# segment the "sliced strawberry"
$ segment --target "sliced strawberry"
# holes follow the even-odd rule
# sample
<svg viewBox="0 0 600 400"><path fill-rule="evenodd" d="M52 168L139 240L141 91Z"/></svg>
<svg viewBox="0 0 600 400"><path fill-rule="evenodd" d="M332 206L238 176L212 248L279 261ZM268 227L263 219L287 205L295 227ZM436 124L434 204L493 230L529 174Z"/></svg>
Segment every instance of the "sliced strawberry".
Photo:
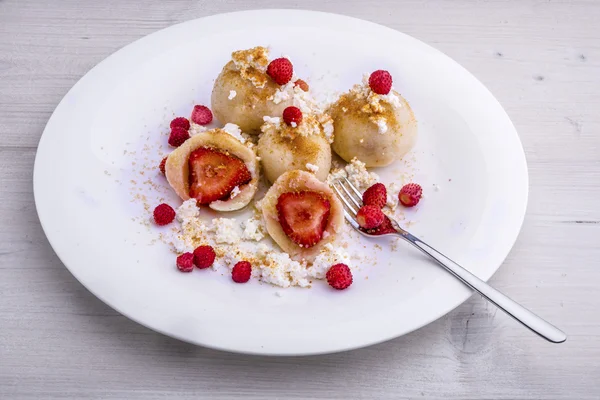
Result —
<svg viewBox="0 0 600 400"><path fill-rule="evenodd" d="M237 186L248 183L251 179L251 175L248 169L242 160L232 155L213 149L201 147L191 153L189 159L189 182L190 188L189 193L190 197L197 199L199 204L208 204L214 201L228 197L231 191Z"/></svg>
<svg viewBox="0 0 600 400"><path fill-rule="evenodd" d="M281 194L278 199L277 208L279 221L284 232L292 241L302 247L311 247L318 243L322 238L329 218L330 210L330 202L318 192L310 191L301 191L299 192L290 192Z"/></svg>

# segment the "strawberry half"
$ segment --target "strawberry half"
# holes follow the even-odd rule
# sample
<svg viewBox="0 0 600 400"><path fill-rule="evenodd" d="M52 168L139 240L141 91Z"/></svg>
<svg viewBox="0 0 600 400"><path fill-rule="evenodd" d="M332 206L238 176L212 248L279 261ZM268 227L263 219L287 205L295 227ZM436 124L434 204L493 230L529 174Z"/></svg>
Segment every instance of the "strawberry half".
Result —
<svg viewBox="0 0 600 400"><path fill-rule="evenodd" d="M311 247L318 243L322 238L329 218L330 210L330 202L318 192L310 191L301 191L284 193L279 196L276 208L277 208L279 221L284 233L295 243L302 247Z"/></svg>
<svg viewBox="0 0 600 400"><path fill-rule="evenodd" d="M197 199L199 204L208 204L217 200L226 198L236 186L248 183L252 178L250 173L243 161L236 157L210 148L201 147L191 153L189 159L189 196Z"/></svg>

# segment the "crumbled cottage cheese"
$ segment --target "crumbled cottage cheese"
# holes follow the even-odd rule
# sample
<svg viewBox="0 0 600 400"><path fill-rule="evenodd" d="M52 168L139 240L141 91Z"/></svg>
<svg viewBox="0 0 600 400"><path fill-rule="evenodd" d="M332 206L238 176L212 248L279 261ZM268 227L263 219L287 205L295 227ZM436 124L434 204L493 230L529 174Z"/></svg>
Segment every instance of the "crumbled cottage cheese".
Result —
<svg viewBox="0 0 600 400"><path fill-rule="evenodd" d="M305 163L307 164L305 166L307 170L313 173L317 173L319 169L320 168L316 165L309 163Z"/></svg>
<svg viewBox="0 0 600 400"><path fill-rule="evenodd" d="M332 171L327 178L327 182L331 184L338 179L345 177L360 191L363 191L379 181L379 177L377 174L367 171L365 164L356 158L353 158L350 163L343 168Z"/></svg>
<svg viewBox="0 0 600 400"><path fill-rule="evenodd" d="M324 279L327 272L332 265L339 263L343 263L349 266L352 265L349 254L343 250L340 246L335 246L331 243L326 243L312 264L308 269L308 276L320 279Z"/></svg>
<svg viewBox="0 0 600 400"><path fill-rule="evenodd" d="M236 68L240 71L240 76L245 79L251 81L254 86L258 88L264 88L267 82L267 75L265 73L269 63L268 56L268 49L264 47L259 46L254 48L245 50L236 51L232 53L232 59Z"/></svg>
<svg viewBox="0 0 600 400"><path fill-rule="evenodd" d="M263 116L263 121L269 123L276 125L279 125L281 121L282 120L278 117Z"/></svg>
<svg viewBox="0 0 600 400"><path fill-rule="evenodd" d="M295 82L291 81L286 84L278 88L272 97L268 99L274 102L272 103L278 104L289 99L290 98L294 95L294 83Z"/></svg>
<svg viewBox="0 0 600 400"><path fill-rule="evenodd" d="M237 93L235 90L230 90L228 98L229 100L233 100L236 97Z"/></svg>
<svg viewBox="0 0 600 400"><path fill-rule="evenodd" d="M235 219L223 218L217 218L212 220L212 224L208 231L215 233L215 242L218 243L236 244L240 242L242 233L240 228Z"/></svg>
<svg viewBox="0 0 600 400"><path fill-rule="evenodd" d="M246 221L242 222L242 226L243 230L242 238L245 240L249 240L260 241L265 237L264 233L265 229L263 225L262 219L254 217Z"/></svg>
<svg viewBox="0 0 600 400"><path fill-rule="evenodd" d="M398 204L398 195L401 188L399 185L394 182L390 183L392 184L387 185L387 197L386 206L390 208L393 212L395 210Z"/></svg>
<svg viewBox="0 0 600 400"><path fill-rule="evenodd" d="M195 218L199 216L200 211L197 205L196 199L189 199L184 201L180 207L176 211L176 216L179 222L184 222L192 218Z"/></svg>
<svg viewBox="0 0 600 400"><path fill-rule="evenodd" d="M380 134L386 133L388 129L387 120L384 118L380 117L375 119L376 123L378 127L378 130Z"/></svg>
<svg viewBox="0 0 600 400"><path fill-rule="evenodd" d="M189 132L191 136L194 136L199 134L200 133L207 131L208 129L207 127L191 122Z"/></svg>
<svg viewBox="0 0 600 400"><path fill-rule="evenodd" d="M242 143L246 143L246 139L247 138L243 137L242 132L238 125L232 123L228 123L221 129L223 130L232 136L237 139Z"/></svg>
<svg viewBox="0 0 600 400"><path fill-rule="evenodd" d="M261 264L261 280L268 283L283 287L295 286L306 287L310 285L310 281L308 279L308 271L305 265L291 259L287 253L279 252L270 252L266 255L263 266Z"/></svg>

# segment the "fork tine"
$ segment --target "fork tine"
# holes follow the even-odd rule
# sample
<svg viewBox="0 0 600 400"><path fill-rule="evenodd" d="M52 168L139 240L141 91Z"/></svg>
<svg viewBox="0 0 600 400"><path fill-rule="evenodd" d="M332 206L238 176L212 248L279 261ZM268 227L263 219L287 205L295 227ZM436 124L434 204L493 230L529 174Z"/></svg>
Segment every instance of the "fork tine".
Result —
<svg viewBox="0 0 600 400"><path fill-rule="evenodd" d="M348 177L343 177L343 178L347 183L349 186L360 200L361 203L362 201L362 195L358 190L347 178Z"/></svg>
<svg viewBox="0 0 600 400"><path fill-rule="evenodd" d="M348 199L356 206L357 210L355 213L361 208L361 204L355 199L353 195L345 186L342 182L338 181L338 182L340 186L347 195Z"/></svg>
<svg viewBox="0 0 600 400"><path fill-rule="evenodd" d="M360 227L357 221L344 209L344 214L346 219L355 229L359 230L360 228Z"/></svg>
<svg viewBox="0 0 600 400"><path fill-rule="evenodd" d="M337 183L341 186L342 186L340 182L335 182L331 185L336 192L341 201L343 202L345 206L343 210L346 219L355 229L359 229L360 227L354 216L347 211L347 208L351 210L355 215L356 213L350 203L348 203L345 197L338 188L335 183Z"/></svg>
<svg viewBox="0 0 600 400"><path fill-rule="evenodd" d="M352 213L354 215L356 215L357 211L354 207L347 199L345 195L344 196L340 190L339 191L338 185L343 188L343 185L338 181L337 181L332 185L337 194L340 199L344 204ZM346 191L345 188L344 191Z"/></svg>

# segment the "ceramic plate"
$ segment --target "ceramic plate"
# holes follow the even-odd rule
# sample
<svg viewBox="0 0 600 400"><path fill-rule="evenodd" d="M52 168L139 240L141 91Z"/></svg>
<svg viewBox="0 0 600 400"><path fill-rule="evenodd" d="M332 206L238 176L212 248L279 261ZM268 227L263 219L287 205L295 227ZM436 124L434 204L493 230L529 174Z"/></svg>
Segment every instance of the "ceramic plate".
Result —
<svg viewBox="0 0 600 400"><path fill-rule="evenodd" d="M435 49L407 35L373 23L338 15L305 11L263 10L218 15L186 22L155 33L126 46L97 65L72 88L53 113L40 140L34 171L34 188L37 210L47 238L64 264L85 287L120 313L158 332L196 344L234 352L275 355L302 355L334 352L362 347L403 335L437 319L465 301L472 292L399 239L359 239L350 243L351 250L373 258L359 263L351 289L337 292L319 280L310 289L274 287L254 280L245 285L233 284L228 276L204 270L184 275L174 268L174 255L158 236L162 231L147 224L152 211L143 209L139 185L156 185L156 198L145 198L148 204L162 199L177 205L177 201L156 169L144 171L140 164L157 165L164 153L168 123L176 115L189 115L193 104L209 104L213 81L234 50L261 45L270 45L272 57L287 55L293 62L298 76L305 77L319 96L349 89L366 72L384 68L393 74L395 88L409 101L419 122L420 136L414 151L404 161L376 171L386 183L412 179L424 187L424 198L416 208L401 213L403 225L486 281L499 268L517 238L526 210L528 181L525 158L517 133L501 105L481 83L457 63ZM248 216L243 212L233 215L241 219Z"/></svg>

